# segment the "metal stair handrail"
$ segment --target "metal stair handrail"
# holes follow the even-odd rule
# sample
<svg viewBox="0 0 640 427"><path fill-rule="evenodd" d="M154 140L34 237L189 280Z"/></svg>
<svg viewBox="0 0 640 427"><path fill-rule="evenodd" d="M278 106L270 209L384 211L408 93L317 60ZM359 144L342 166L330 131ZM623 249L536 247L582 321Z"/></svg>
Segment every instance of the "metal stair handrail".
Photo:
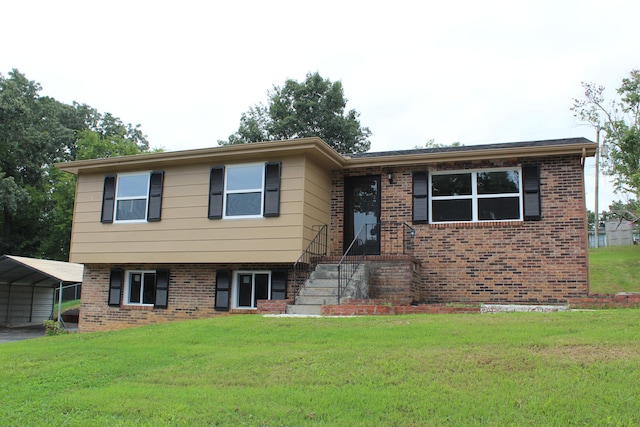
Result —
<svg viewBox="0 0 640 427"><path fill-rule="evenodd" d="M378 225L374 223L372 224L364 224L354 238L340 260L337 267L338 271L338 304L340 304L342 295L358 268L366 258L366 252L367 230ZM359 249L363 253L351 254L355 249Z"/></svg>
<svg viewBox="0 0 640 427"><path fill-rule="evenodd" d="M319 228L315 236L308 245L294 264L293 269L293 278L294 296L298 296L306 281L314 270L320 260L327 255L328 242L327 229L327 224L311 226L314 229Z"/></svg>

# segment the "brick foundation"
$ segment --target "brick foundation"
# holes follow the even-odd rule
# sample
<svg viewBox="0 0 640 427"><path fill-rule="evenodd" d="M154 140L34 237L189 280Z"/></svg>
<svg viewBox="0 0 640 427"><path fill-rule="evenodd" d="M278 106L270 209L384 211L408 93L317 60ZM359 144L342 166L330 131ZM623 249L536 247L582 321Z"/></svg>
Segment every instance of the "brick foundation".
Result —
<svg viewBox="0 0 640 427"><path fill-rule="evenodd" d="M480 313L480 307L449 306L442 304L401 305L394 304L386 300L372 299L352 299L344 301L341 305L329 305L321 307L321 314L329 316L347 316L370 315L391 315L414 314L440 314L463 313Z"/></svg>
<svg viewBox="0 0 640 427"><path fill-rule="evenodd" d="M579 298L571 298L567 301L571 308L580 308L584 309L601 308L640 308L640 293L619 293L614 295L604 294L589 294L588 296Z"/></svg>
<svg viewBox="0 0 640 427"><path fill-rule="evenodd" d="M257 314L282 314L286 313L287 304L292 304L294 299L288 299L284 300L257 300Z"/></svg>
<svg viewBox="0 0 640 427"><path fill-rule="evenodd" d="M154 265L122 265L86 264L85 269L79 323L79 330L83 332L120 329L148 324L163 323L173 321L207 318L220 315L245 313L249 314L259 312L255 309L232 309L228 312L214 310L215 296L215 281L217 269L244 270L280 270L291 269L286 265L252 264L236 265L194 264ZM123 305L112 307L107 305L109 285L110 268L118 267L128 270L152 270L163 268L170 270L170 280L167 309L161 309L152 307Z"/></svg>

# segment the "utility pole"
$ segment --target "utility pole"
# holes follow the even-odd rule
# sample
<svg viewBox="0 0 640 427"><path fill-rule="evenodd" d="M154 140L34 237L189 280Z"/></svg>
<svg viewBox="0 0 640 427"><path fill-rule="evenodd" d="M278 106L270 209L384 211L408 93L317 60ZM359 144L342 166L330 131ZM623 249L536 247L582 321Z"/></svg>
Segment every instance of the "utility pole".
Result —
<svg viewBox="0 0 640 427"><path fill-rule="evenodd" d="M597 147L595 155L595 229L594 227L595 235L595 248L599 248L599 206L598 202L599 194L599 165L600 143L600 126L598 125L596 129L596 139Z"/></svg>

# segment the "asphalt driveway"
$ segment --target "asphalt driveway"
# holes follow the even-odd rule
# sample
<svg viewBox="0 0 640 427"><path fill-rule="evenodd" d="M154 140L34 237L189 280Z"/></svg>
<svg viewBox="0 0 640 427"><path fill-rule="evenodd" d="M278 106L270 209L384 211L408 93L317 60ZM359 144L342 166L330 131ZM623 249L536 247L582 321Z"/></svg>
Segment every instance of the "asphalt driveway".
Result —
<svg viewBox="0 0 640 427"><path fill-rule="evenodd" d="M45 336L45 329L43 325L33 325L35 326L18 327L8 328L4 327L0 327L0 344L8 342L12 342L17 341Z"/></svg>

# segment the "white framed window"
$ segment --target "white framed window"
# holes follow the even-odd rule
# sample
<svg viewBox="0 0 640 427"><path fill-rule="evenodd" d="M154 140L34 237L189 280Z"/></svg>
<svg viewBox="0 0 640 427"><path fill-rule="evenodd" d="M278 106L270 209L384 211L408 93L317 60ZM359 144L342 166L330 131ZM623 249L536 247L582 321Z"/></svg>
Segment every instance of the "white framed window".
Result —
<svg viewBox="0 0 640 427"><path fill-rule="evenodd" d="M224 218L257 218L263 216L263 203L264 179L265 177L264 164L257 163L255 164L248 164L227 166L225 169L224 192Z"/></svg>
<svg viewBox="0 0 640 427"><path fill-rule="evenodd" d="M126 271L125 287L124 304L129 305L153 306L156 300L156 271Z"/></svg>
<svg viewBox="0 0 640 427"><path fill-rule="evenodd" d="M123 223L124 222L142 222L147 220L150 172L118 174L117 179L115 199L115 222Z"/></svg>
<svg viewBox="0 0 640 427"><path fill-rule="evenodd" d="M234 273L233 294L233 306L236 308L242 308L251 309L257 307L257 300L263 300L271 299L271 271L238 271Z"/></svg>
<svg viewBox="0 0 640 427"><path fill-rule="evenodd" d="M511 221L523 220L522 174L520 167L510 168L449 171L434 171L429 174L429 223L464 222Z"/></svg>

